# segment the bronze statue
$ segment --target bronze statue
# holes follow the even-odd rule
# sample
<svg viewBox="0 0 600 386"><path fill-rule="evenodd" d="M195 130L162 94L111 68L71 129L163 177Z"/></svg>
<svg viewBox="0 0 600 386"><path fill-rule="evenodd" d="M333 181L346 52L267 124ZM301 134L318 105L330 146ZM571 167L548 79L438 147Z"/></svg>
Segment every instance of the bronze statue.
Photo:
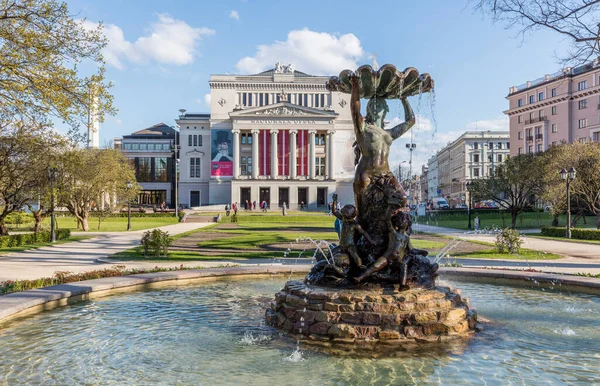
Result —
<svg viewBox="0 0 600 386"><path fill-rule="evenodd" d="M362 260L358 254L357 248L355 244L355 240L356 232L358 232L367 238L372 244L374 242L358 223L355 219L356 217L356 210L355 206L350 204L346 205L341 209L341 214L337 210L337 194L333 194L332 212L334 216L342 221L341 231L339 237L339 245L341 248L341 252L348 253L356 268L365 268L363 264Z"/></svg>
<svg viewBox="0 0 600 386"><path fill-rule="evenodd" d="M417 69L409 68L401 72L391 65L384 65L379 71L375 71L369 66L362 66L355 72L348 70L342 71L339 77L331 77L327 85L327 89L351 94L350 106L356 140L354 148L357 164L353 187L356 205L346 205L339 214L336 207L337 195L333 196L333 213L342 223L339 245L332 249L331 259L321 253L317 255L317 261L306 279L307 283L340 286L350 286L364 283L379 283L388 282L400 284L403 289L412 286L434 286L438 265L430 262L425 251L414 249L410 241L411 227L410 217L404 210L407 200L404 190L389 168L388 159L392 142L408 131L415 124L415 117L407 97L432 90L433 82L428 74L419 75ZM390 129L384 129L384 119L389 110L386 99L400 99L404 108L405 122ZM360 114L361 98L368 98L366 118Z"/></svg>

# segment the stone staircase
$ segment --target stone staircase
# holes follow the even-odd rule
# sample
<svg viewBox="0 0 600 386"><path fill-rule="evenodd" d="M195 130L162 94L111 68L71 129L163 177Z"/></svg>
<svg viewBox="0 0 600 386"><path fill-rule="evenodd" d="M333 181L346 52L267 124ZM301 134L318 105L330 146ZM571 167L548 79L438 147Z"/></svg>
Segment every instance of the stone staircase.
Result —
<svg viewBox="0 0 600 386"><path fill-rule="evenodd" d="M198 223L217 222L219 217L215 216L207 216L191 215L187 215L182 222L189 223Z"/></svg>

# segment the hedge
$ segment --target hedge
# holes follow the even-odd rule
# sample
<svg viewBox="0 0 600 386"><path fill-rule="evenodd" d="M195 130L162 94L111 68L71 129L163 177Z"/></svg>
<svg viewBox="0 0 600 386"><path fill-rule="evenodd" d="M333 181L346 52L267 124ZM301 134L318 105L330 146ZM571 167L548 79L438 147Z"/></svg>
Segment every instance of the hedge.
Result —
<svg viewBox="0 0 600 386"><path fill-rule="evenodd" d="M50 238L50 232L44 231L46 232L30 233L20 234L4 236L0 236L0 248L4 248L19 247L19 246L49 242ZM59 229L56 234L56 239L58 240L68 238L70 235L70 230L66 229Z"/></svg>
<svg viewBox="0 0 600 386"><path fill-rule="evenodd" d="M588 240L600 240L600 230L596 229L575 228L571 228L571 238L575 239ZM541 232L542 236L559 237L565 237L566 233L566 227L542 227Z"/></svg>

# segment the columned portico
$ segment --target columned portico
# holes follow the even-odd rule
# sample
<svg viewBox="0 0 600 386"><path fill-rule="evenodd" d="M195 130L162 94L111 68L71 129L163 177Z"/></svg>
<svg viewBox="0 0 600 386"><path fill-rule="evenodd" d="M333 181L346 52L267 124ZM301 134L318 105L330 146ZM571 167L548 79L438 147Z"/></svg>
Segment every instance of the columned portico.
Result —
<svg viewBox="0 0 600 386"><path fill-rule="evenodd" d="M260 130L254 128L251 132L253 141L252 142L252 159L253 163L251 177L252 175L252 179L257 179L259 175L259 136Z"/></svg>
<svg viewBox="0 0 600 386"><path fill-rule="evenodd" d="M310 130L308 131L309 135L309 158L308 162L309 168L309 179L314 179L315 177L315 138L316 130Z"/></svg>
<svg viewBox="0 0 600 386"><path fill-rule="evenodd" d="M276 179L278 175L278 153L277 136L279 132L280 131L276 129L272 129L270 130L271 138L271 177L272 179Z"/></svg>
<svg viewBox="0 0 600 386"><path fill-rule="evenodd" d="M327 146L328 144L326 156L327 158L327 178L330 179L334 179L334 162L335 158L334 151L334 144L333 137L335 133L335 131L331 130L327 132L328 136L327 137Z"/></svg>
<svg viewBox="0 0 600 386"><path fill-rule="evenodd" d="M289 131L290 135L290 140L289 138L290 146L290 178L292 179L296 179L297 177L297 153L296 136L298 132L297 130L293 129Z"/></svg>
<svg viewBox="0 0 600 386"><path fill-rule="evenodd" d="M240 164L239 166L240 160L240 130L238 130L234 129L233 131L232 129L233 137L233 177L234 179L238 179L240 175Z"/></svg>

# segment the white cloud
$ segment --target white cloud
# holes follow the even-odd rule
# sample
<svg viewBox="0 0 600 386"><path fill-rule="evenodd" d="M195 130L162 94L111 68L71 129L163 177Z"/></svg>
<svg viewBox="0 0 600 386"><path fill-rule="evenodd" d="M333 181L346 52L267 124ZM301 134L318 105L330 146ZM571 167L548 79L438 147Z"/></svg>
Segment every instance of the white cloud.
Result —
<svg viewBox="0 0 600 386"><path fill-rule="evenodd" d="M115 123L118 125L122 125L123 121L121 119L115 118Z"/></svg>
<svg viewBox="0 0 600 386"><path fill-rule="evenodd" d="M116 25L108 24L104 26L104 33L108 40L108 45L103 51L104 57L107 63L119 69L125 68L123 62L127 61L138 64L147 64L151 62L170 65L186 65L192 63L197 55L197 45L202 38L215 34L214 30L206 27L196 28L189 25L184 21L175 19L167 14L158 14L158 21L152 24L146 35L138 38L134 43L125 39L122 29ZM86 28L96 28L96 24L86 21Z"/></svg>
<svg viewBox="0 0 600 386"><path fill-rule="evenodd" d="M480 120L472 122L467 125L467 129L473 130L477 130L488 131L486 130L498 131L502 130L507 131L509 130L509 121L508 117L503 117L503 118L483 120Z"/></svg>
<svg viewBox="0 0 600 386"><path fill-rule="evenodd" d="M206 105L210 107L211 101L211 94L209 93L210 94L205 94L204 97L204 101Z"/></svg>
<svg viewBox="0 0 600 386"><path fill-rule="evenodd" d="M273 67L276 62L292 63L294 68L306 73L318 75L337 74L342 70L347 68L354 69L358 67L357 61L364 55L360 40L353 34L349 33L343 35L312 31L306 28L300 30L293 30L288 33L286 41L276 41L269 45L259 45L256 54L252 57L245 57L237 62L237 69L242 73L257 73Z"/></svg>
<svg viewBox="0 0 600 386"><path fill-rule="evenodd" d="M229 14L229 17L237 21L238 20L240 19L239 13L237 11L233 10L231 10Z"/></svg>

